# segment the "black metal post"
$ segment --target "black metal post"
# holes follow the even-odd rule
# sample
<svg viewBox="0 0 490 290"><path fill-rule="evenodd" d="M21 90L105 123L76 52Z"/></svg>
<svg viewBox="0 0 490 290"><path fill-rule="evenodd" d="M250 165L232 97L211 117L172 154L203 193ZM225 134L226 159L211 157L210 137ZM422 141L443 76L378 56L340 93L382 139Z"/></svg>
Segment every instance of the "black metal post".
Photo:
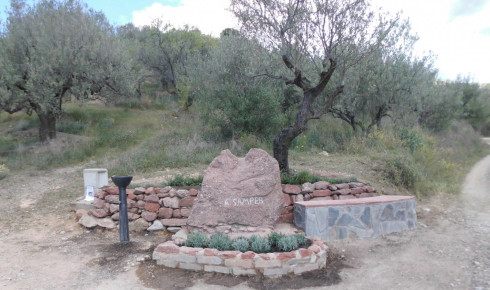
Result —
<svg viewBox="0 0 490 290"><path fill-rule="evenodd" d="M119 189L119 231L120 243L126 243L130 241L129 238L128 214L127 207L127 201L126 188L131 182L133 176L112 176L111 178L114 183Z"/></svg>

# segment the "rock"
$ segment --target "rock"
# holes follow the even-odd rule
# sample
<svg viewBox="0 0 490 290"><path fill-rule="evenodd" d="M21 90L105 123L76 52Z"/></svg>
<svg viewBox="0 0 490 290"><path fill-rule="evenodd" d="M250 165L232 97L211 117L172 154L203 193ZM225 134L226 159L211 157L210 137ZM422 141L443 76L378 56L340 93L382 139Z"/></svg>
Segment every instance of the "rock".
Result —
<svg viewBox="0 0 490 290"><path fill-rule="evenodd" d="M160 220L163 225L169 227L175 227L180 226L178 227L185 226L188 220L187 218L181 219L171 218L169 219L162 219Z"/></svg>
<svg viewBox="0 0 490 290"><path fill-rule="evenodd" d="M161 188L160 193L167 193L173 188L170 186L165 186L167 187Z"/></svg>
<svg viewBox="0 0 490 290"><path fill-rule="evenodd" d="M105 205L105 201L101 199L96 197L95 199L94 197L93 203L94 207L98 209L103 209Z"/></svg>
<svg viewBox="0 0 490 290"><path fill-rule="evenodd" d="M340 195L347 195L351 193L351 190L348 188L343 188L345 189L340 189L336 191L333 192L333 194Z"/></svg>
<svg viewBox="0 0 490 290"><path fill-rule="evenodd" d="M159 197L155 194L149 194L151 195L147 195L144 197L144 201L148 203L148 202L153 203L159 203Z"/></svg>
<svg viewBox="0 0 490 290"><path fill-rule="evenodd" d="M366 184L359 182L350 182L349 185L350 188L355 188L362 187Z"/></svg>
<svg viewBox="0 0 490 290"><path fill-rule="evenodd" d="M119 211L119 206L115 204L110 204L109 210L110 208L110 213L112 214Z"/></svg>
<svg viewBox="0 0 490 290"><path fill-rule="evenodd" d="M98 225L95 217L87 214L85 214L80 218L81 219L77 222L81 225L87 228L93 228L97 226Z"/></svg>
<svg viewBox="0 0 490 290"><path fill-rule="evenodd" d="M157 203L147 202L144 208L147 212L148 211L156 213L159 211L160 207L161 206Z"/></svg>
<svg viewBox="0 0 490 290"><path fill-rule="evenodd" d="M139 187L135 188L133 193L136 195L139 195L144 194L146 189L142 187Z"/></svg>
<svg viewBox="0 0 490 290"><path fill-rule="evenodd" d="M198 190L193 188L189 189L189 195L192 196L197 196L198 194Z"/></svg>
<svg viewBox="0 0 490 290"><path fill-rule="evenodd" d="M168 226L167 231L173 233L177 233L180 229L181 231L181 227L169 227Z"/></svg>
<svg viewBox="0 0 490 290"><path fill-rule="evenodd" d="M108 212L104 209L93 209L95 210L91 210L87 213L89 213L89 215L93 215L95 217L99 218L103 218L107 216L108 216Z"/></svg>
<svg viewBox="0 0 490 290"><path fill-rule="evenodd" d="M108 187L104 189L109 195L119 195L119 191L118 187Z"/></svg>
<svg viewBox="0 0 490 290"><path fill-rule="evenodd" d="M138 200L136 204L136 207L140 209L144 209L146 204L147 203L142 200Z"/></svg>
<svg viewBox="0 0 490 290"><path fill-rule="evenodd" d="M179 203L180 201L178 197L166 197L168 198L163 198L162 200L165 207L172 208L176 209L179 208Z"/></svg>
<svg viewBox="0 0 490 290"><path fill-rule="evenodd" d="M348 194L350 195L339 195L339 200L355 199L356 197L352 195Z"/></svg>
<svg viewBox="0 0 490 290"><path fill-rule="evenodd" d="M329 196L333 193L330 190L326 189L322 190L315 190L313 193L313 197L322 197Z"/></svg>
<svg viewBox="0 0 490 290"><path fill-rule="evenodd" d="M180 211L181 216L184 217L189 217L190 215L191 210L187 208L181 208Z"/></svg>
<svg viewBox="0 0 490 290"><path fill-rule="evenodd" d="M319 181L315 183L314 182L314 186L316 190L324 190L328 188L328 185L330 185L330 183L326 181Z"/></svg>
<svg viewBox="0 0 490 290"><path fill-rule="evenodd" d="M295 203L296 202L304 201L304 196L301 194L300 194L296 195Z"/></svg>
<svg viewBox="0 0 490 290"><path fill-rule="evenodd" d="M134 213L128 212L128 217L129 221L133 221L139 219L140 217L139 215Z"/></svg>
<svg viewBox="0 0 490 290"><path fill-rule="evenodd" d="M132 232L144 232L149 227L149 223L145 220L142 218L140 218L133 221L129 222L129 230Z"/></svg>
<svg viewBox="0 0 490 290"><path fill-rule="evenodd" d="M178 244L179 245L184 245L187 239L188 231L185 229L182 228L176 232L172 237L172 240Z"/></svg>
<svg viewBox="0 0 490 290"><path fill-rule="evenodd" d="M97 222L98 226L108 229L112 229L116 228L116 224L114 222L110 217L105 217L107 218L98 219Z"/></svg>
<svg viewBox="0 0 490 290"><path fill-rule="evenodd" d="M181 207L192 207L194 203L194 199L196 198L192 197L184 197L184 198L180 200L179 205Z"/></svg>
<svg viewBox="0 0 490 290"><path fill-rule="evenodd" d="M288 206L292 204L293 204L293 202L289 194L283 194L284 198L284 205Z"/></svg>
<svg viewBox="0 0 490 290"><path fill-rule="evenodd" d="M183 198L189 196L189 191L184 189L181 189L176 191L176 196L180 198Z"/></svg>
<svg viewBox="0 0 490 290"><path fill-rule="evenodd" d="M88 210L82 209L76 210L76 214L75 212L77 219L77 220L81 219L82 216L88 213Z"/></svg>
<svg viewBox="0 0 490 290"><path fill-rule="evenodd" d="M156 220L157 216L157 213L154 212L144 211L141 213L141 217L146 220L146 221L151 222L155 220Z"/></svg>
<svg viewBox="0 0 490 290"><path fill-rule="evenodd" d="M105 199L108 203L115 204L119 204L119 196L117 195L109 195L105 197Z"/></svg>
<svg viewBox="0 0 490 290"><path fill-rule="evenodd" d="M168 193L169 195L169 197L175 197L176 193L176 190L173 188L171 188Z"/></svg>
<svg viewBox="0 0 490 290"><path fill-rule="evenodd" d="M312 183L305 183L303 184L302 184L301 188L301 192L304 193L312 193L314 191L315 187Z"/></svg>
<svg viewBox="0 0 490 290"><path fill-rule="evenodd" d="M194 202L187 224L192 227L200 228L215 227L219 224L228 225L261 226L273 225L281 213L284 203L284 198L281 186L278 162L265 151L260 149L251 149L243 159L235 156L228 150L222 151L220 155L215 158L206 170L200 192Z"/></svg>
<svg viewBox="0 0 490 290"><path fill-rule="evenodd" d="M181 215L181 210L179 209L174 209L172 214L172 218L179 218L183 217Z"/></svg>
<svg viewBox="0 0 490 290"><path fill-rule="evenodd" d="M117 221L119 220L119 212L115 212L117 213L114 213L111 217L112 220Z"/></svg>
<svg viewBox="0 0 490 290"><path fill-rule="evenodd" d="M156 192L154 187L149 187L145 190L145 194L148 195L156 195Z"/></svg>
<svg viewBox="0 0 490 290"><path fill-rule="evenodd" d="M286 184L283 189L283 192L289 194L300 194L301 192L301 187L296 185Z"/></svg>
<svg viewBox="0 0 490 290"><path fill-rule="evenodd" d="M338 188L336 189L348 189L350 188L349 184L343 183L341 184L336 184L334 185Z"/></svg>
<svg viewBox="0 0 490 290"><path fill-rule="evenodd" d="M172 217L173 209L169 208L160 208L158 212L158 217L162 219L168 219Z"/></svg>
<svg viewBox="0 0 490 290"><path fill-rule="evenodd" d="M157 231L161 231L165 230L165 228L159 220L155 220L152 224L147 230L148 231L152 231L150 232Z"/></svg>

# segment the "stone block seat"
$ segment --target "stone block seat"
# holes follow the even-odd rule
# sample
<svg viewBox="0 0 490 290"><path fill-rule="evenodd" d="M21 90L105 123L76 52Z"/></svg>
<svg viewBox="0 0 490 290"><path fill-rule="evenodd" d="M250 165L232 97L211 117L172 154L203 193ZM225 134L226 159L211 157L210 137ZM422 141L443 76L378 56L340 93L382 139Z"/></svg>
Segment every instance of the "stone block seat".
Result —
<svg viewBox="0 0 490 290"><path fill-rule="evenodd" d="M353 237L356 238L370 238L407 230L414 228L417 220L415 208L416 204L413 196L380 195L380 196L346 200L337 200L303 201L294 203L294 224L303 229L308 236L316 236L325 241L339 240Z"/></svg>

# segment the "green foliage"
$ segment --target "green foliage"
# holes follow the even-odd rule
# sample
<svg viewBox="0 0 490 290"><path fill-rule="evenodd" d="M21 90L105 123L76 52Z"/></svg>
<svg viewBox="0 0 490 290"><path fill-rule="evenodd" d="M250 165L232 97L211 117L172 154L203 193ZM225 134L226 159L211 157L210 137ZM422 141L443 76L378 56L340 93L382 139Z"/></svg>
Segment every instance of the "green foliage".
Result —
<svg viewBox="0 0 490 290"><path fill-rule="evenodd" d="M247 238L243 237L238 237L240 238L235 239L232 244L232 248L237 251L245 252L249 250L250 248L249 240Z"/></svg>
<svg viewBox="0 0 490 290"><path fill-rule="evenodd" d="M186 246L191 247L202 248L206 248L210 242L210 241L207 236L207 235L201 232L192 232L187 235Z"/></svg>
<svg viewBox="0 0 490 290"><path fill-rule="evenodd" d="M210 237L209 244L208 243L209 248L214 248L219 250L222 251L230 250L232 247L232 242L230 238L230 237L225 234L219 232L214 234Z"/></svg>
<svg viewBox="0 0 490 290"><path fill-rule="evenodd" d="M56 128L58 132L62 132L70 134L78 134L82 132L86 129L86 125L83 123L78 122L74 121L68 121L66 122L58 123L56 127Z"/></svg>
<svg viewBox="0 0 490 290"><path fill-rule="evenodd" d="M250 250L256 253L265 253L270 251L271 247L270 243L269 242L267 238L256 236L257 237L252 240L254 241L250 240Z"/></svg>
<svg viewBox="0 0 490 290"><path fill-rule="evenodd" d="M271 246L272 247L276 247L278 242L281 238L285 237L285 235L281 233L276 232L272 232L268 237L269 242Z"/></svg>
<svg viewBox="0 0 490 290"><path fill-rule="evenodd" d="M301 172L289 174L284 172L281 173L281 184L295 184L314 183L320 181L327 181L333 184L342 183L356 182L359 180L355 177L343 178L334 178L322 177L314 175L307 171L299 171Z"/></svg>
<svg viewBox="0 0 490 290"><path fill-rule="evenodd" d="M404 146L411 150L409 152L413 153L422 147L423 143L423 141L420 136L416 131L407 129L408 128L405 128L401 130L400 134L400 138L402 141Z"/></svg>
<svg viewBox="0 0 490 290"><path fill-rule="evenodd" d="M387 160L386 165L385 171L389 180L395 185L404 187L408 189L413 189L416 182L417 182L418 178L417 172L414 165L409 161L400 158L394 157L396 158Z"/></svg>
<svg viewBox="0 0 490 290"><path fill-rule="evenodd" d="M307 240L306 236L303 234L297 234L293 236L295 237L297 241L299 246L302 246L306 244Z"/></svg>
<svg viewBox="0 0 490 290"><path fill-rule="evenodd" d="M299 244L297 239L296 236L289 236L281 238L277 243L277 246L280 251L287 252L295 250L299 247Z"/></svg>
<svg viewBox="0 0 490 290"><path fill-rule="evenodd" d="M168 180L167 185L172 186L199 186L201 185L203 180L203 176L193 177L185 177L181 175L177 175L172 178L173 179Z"/></svg>

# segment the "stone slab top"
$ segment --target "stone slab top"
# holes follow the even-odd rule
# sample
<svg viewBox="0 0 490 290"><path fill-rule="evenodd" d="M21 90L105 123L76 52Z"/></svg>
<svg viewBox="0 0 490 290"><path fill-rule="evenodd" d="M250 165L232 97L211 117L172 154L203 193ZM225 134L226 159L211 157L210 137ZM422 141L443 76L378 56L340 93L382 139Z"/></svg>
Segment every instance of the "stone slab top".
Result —
<svg viewBox="0 0 490 290"><path fill-rule="evenodd" d="M89 169L84 169L83 171L84 173L88 172L86 173L91 172L107 172L108 170L104 168L87 168Z"/></svg>
<svg viewBox="0 0 490 290"><path fill-rule="evenodd" d="M295 202L295 203L306 207L315 207L330 206L353 205L358 205L379 203L383 203L400 201L414 199L414 196L384 195L380 196L361 198L342 200L321 200L315 201L315 200Z"/></svg>

